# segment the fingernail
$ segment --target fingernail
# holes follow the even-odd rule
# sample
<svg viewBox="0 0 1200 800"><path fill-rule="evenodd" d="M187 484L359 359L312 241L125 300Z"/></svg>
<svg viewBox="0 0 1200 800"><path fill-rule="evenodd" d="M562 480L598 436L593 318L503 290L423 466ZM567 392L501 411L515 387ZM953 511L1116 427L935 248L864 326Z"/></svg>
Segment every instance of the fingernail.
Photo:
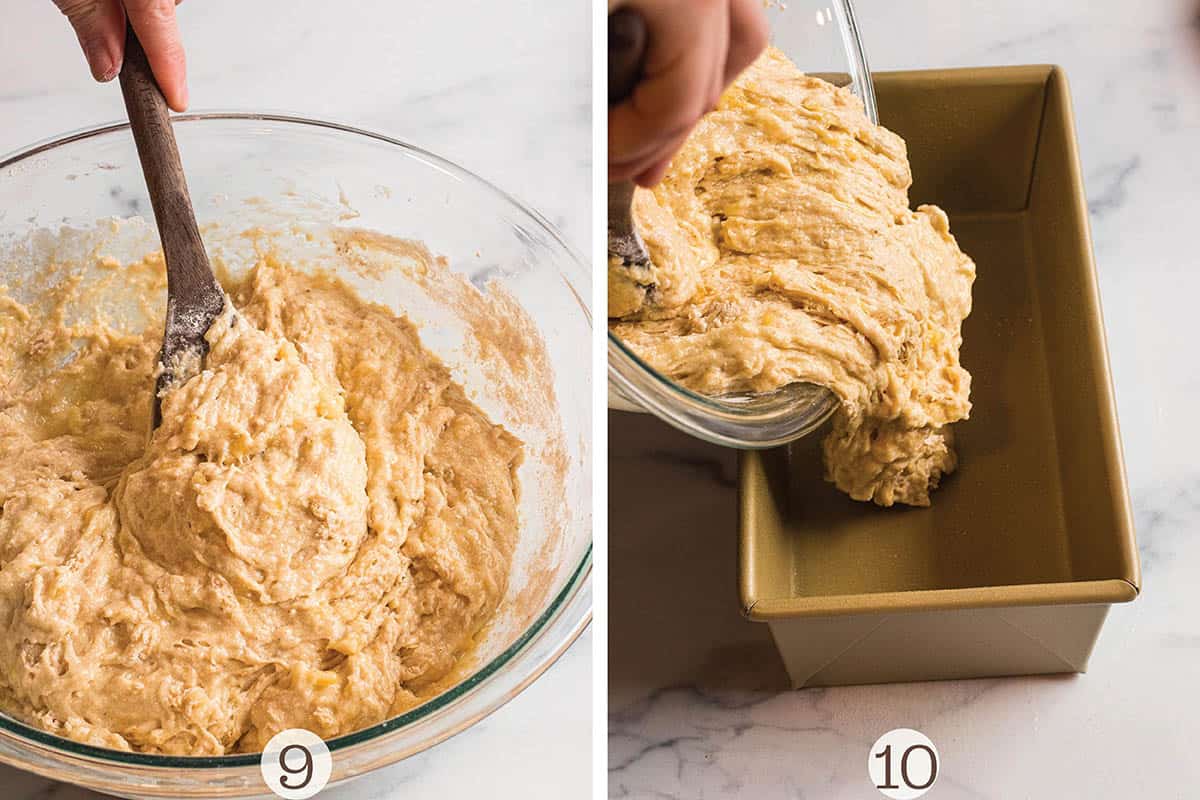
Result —
<svg viewBox="0 0 1200 800"><path fill-rule="evenodd" d="M106 82L113 80L120 72L120 59L110 52L107 48L103 46L92 48L87 51L87 57L93 76L97 81Z"/></svg>
<svg viewBox="0 0 1200 800"><path fill-rule="evenodd" d="M87 59L94 79L101 82L111 80L114 73L112 63L107 54L100 52L91 52L87 54Z"/></svg>

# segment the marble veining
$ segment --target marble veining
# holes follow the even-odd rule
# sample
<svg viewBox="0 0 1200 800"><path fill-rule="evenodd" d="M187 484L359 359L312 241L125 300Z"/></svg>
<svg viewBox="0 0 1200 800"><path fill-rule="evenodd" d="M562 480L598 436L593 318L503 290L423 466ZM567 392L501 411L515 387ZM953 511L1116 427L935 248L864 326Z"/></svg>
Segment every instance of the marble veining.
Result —
<svg viewBox="0 0 1200 800"><path fill-rule="evenodd" d="M352 3L300 0L245 3L238 0L191 0L178 10L187 45L193 108L280 110L348 123L404 139L457 162L540 211L557 226L577 253L586 254L590 237L591 121L590 8L580 0L566 2L461 0L451 5L431 0L368 0ZM439 747L370 776L319 795L330 800L382 800L479 796L553 800L587 796L591 785L591 635L588 631L548 673L500 711ZM69 27L48 0L5 0L0 29L0 154L73 129L120 119L124 111L117 83L97 87L90 79ZM89 800L97 795L0 766L0 797L5 800Z"/></svg>
<svg viewBox="0 0 1200 800"><path fill-rule="evenodd" d="M1135 155L1120 163L1108 165L1094 171L1087 178L1090 186L1095 187L1089 194L1088 210L1093 220L1098 219L1119 208L1126 202L1126 185L1141 167L1141 156Z"/></svg>

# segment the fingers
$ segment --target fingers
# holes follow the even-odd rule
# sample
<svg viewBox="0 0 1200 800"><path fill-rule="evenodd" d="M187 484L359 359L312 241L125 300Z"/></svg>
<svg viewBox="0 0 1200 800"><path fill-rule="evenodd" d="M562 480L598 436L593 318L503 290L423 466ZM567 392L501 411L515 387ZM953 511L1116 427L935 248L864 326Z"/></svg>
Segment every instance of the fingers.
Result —
<svg viewBox="0 0 1200 800"><path fill-rule="evenodd" d="M728 0L681 0L689 9L676 8L679 3L648 4L643 11L648 32L648 48L643 77L630 100L612 109L609 115L609 165L610 181L630 178L670 155L668 151L712 105L716 98L722 74L728 29L727 17L721 11Z"/></svg>
<svg viewBox="0 0 1200 800"><path fill-rule="evenodd" d="M626 170L627 174L623 179L631 179L639 185L648 188L654 186L661 180L667 169L673 156L682 146L692 131L688 128L673 139L665 143L663 147L635 163L630 164Z"/></svg>
<svg viewBox="0 0 1200 800"><path fill-rule="evenodd" d="M644 15L649 39L644 75L630 100L609 110L609 181L632 179L646 187L660 181L670 160L703 115L716 107L723 90L760 55L768 40L768 25L760 0L645 0L631 3Z"/></svg>
<svg viewBox="0 0 1200 800"><path fill-rule="evenodd" d="M183 0L125 0L123 5L121 0L54 0L55 4L68 19L74 29L94 79L107 82L118 75L123 62L126 14L146 53L152 69L170 107L177 112L187 108L186 62L175 16L175 6Z"/></svg>
<svg viewBox="0 0 1200 800"><path fill-rule="evenodd" d="M653 164L647 169L638 172L633 179L635 184L644 188L650 188L662 181L671 163L671 157L680 148L677 146L670 151L670 156L659 161ZM682 139L678 145L682 146Z"/></svg>
<svg viewBox="0 0 1200 800"><path fill-rule="evenodd" d="M93 76L98 81L111 81L119 72L122 62L125 31L125 17L119 0L55 0L55 4L68 19L74 30Z"/></svg>
<svg viewBox="0 0 1200 800"><path fill-rule="evenodd" d="M186 110L188 98L185 55L178 28L175 13L176 0L123 0L130 23L145 51L153 73L170 107L176 111Z"/></svg>
<svg viewBox="0 0 1200 800"><path fill-rule="evenodd" d="M725 73L730 44L730 27L729 6L723 3L718 13L714 14L712 23L714 27L715 50L711 65L710 82L706 105L703 112L705 114L715 109L726 85Z"/></svg>
<svg viewBox="0 0 1200 800"><path fill-rule="evenodd" d="M761 0L731 0L729 19L729 38L730 42L723 79L726 86L733 82L762 52L768 43L769 31L767 19L763 11Z"/></svg>

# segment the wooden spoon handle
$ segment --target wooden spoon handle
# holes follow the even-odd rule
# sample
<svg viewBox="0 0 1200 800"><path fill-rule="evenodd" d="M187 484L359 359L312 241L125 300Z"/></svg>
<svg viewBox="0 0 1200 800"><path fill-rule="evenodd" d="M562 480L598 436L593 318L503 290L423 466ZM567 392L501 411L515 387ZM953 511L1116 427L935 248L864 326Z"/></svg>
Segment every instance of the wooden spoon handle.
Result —
<svg viewBox="0 0 1200 800"><path fill-rule="evenodd" d="M643 74L648 38L645 22L640 13L630 8L621 8L608 16L608 100L610 108L626 101L633 93ZM649 255L634 223L631 208L635 190L634 182L627 180L608 184L608 248L610 256L617 256L624 265L649 270L650 263Z"/></svg>
<svg viewBox="0 0 1200 800"><path fill-rule="evenodd" d="M127 25L124 61L120 74L120 83L168 268L168 294L174 297L195 296L209 291L216 285L207 259L194 214L165 98L154 77L146 55L131 26Z"/></svg>
<svg viewBox="0 0 1200 800"><path fill-rule="evenodd" d="M608 16L608 102L610 107L622 103L631 96L643 73L648 37L644 19L639 12L630 8L621 8Z"/></svg>

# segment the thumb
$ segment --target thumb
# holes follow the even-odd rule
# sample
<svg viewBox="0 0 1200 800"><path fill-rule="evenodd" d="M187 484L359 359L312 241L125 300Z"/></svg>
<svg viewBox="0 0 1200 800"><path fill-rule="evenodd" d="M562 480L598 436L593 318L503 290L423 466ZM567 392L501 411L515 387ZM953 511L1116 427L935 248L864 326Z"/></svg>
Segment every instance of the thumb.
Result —
<svg viewBox="0 0 1200 800"><path fill-rule="evenodd" d="M186 110L188 96L186 77L186 61L175 12L178 0L124 0L130 23L146 54L154 75L170 107L176 111Z"/></svg>
<svg viewBox="0 0 1200 800"><path fill-rule="evenodd" d="M110 81L119 73L122 63L124 44L125 16L120 0L54 0L55 4L68 19L74 29L93 76L97 81Z"/></svg>

